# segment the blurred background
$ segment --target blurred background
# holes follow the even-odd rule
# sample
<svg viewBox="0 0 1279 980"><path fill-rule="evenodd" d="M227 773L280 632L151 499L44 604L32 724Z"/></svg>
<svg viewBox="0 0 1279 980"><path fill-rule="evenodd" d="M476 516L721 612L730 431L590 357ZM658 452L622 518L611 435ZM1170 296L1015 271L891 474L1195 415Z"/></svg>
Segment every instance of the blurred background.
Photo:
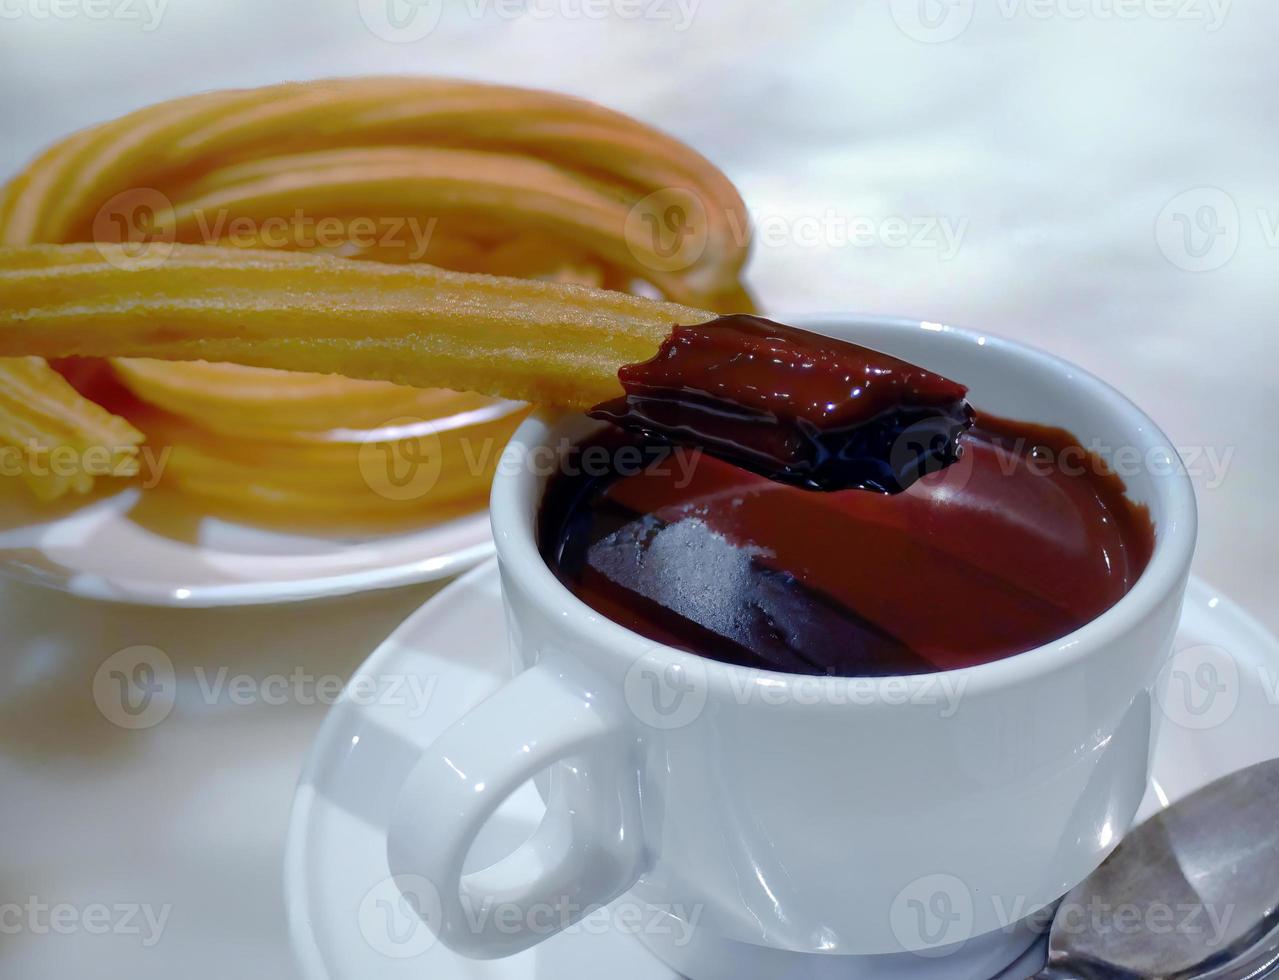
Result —
<svg viewBox="0 0 1279 980"><path fill-rule="evenodd" d="M1095 371L1149 411L1182 450L1197 487L1202 518L1196 572L1277 629L1275 484L1279 477L1279 336L1271 325L1279 278L1279 72L1274 55L1279 7L1256 0L800 0L790 3L698 0L0 0L0 174L7 178L42 147L70 131L154 102L203 90L356 73L421 72L556 89L592 98L670 131L716 162L740 188L757 227L748 281L768 315L836 309L901 314L970 326L1037 344ZM303 608L154 613L114 608L7 584L0 586L0 828L0 905L133 902L168 911L161 936L11 928L18 918L0 917L0 974L7 976L291 977L279 882L284 830L296 775L324 704L217 704L180 692L173 719L142 734L113 728L94 709L88 681L105 655L133 643L160 646L177 662L263 677L302 665L343 677L432 590L428 586Z"/></svg>

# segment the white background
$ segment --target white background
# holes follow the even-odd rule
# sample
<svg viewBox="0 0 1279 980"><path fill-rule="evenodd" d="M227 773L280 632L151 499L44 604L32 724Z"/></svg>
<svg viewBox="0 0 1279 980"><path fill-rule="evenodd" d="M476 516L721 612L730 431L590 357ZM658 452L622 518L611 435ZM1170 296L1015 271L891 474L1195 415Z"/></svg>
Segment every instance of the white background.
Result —
<svg viewBox="0 0 1279 980"><path fill-rule="evenodd" d="M553 88L591 97L661 126L698 147L734 179L763 228L748 278L768 313L845 309L916 315L1025 339L1080 363L1125 391L1199 460L1200 541L1196 571L1277 628L1274 487L1279 476L1279 338L1273 325L1279 288L1278 6L1261 0L932 0L732 3L714 0L447 0L435 29L417 42L384 41L365 25L386 16L382 1L334 0L151 0L158 24L142 0L54 0L11 0L0 0L0 174L9 174L58 135L148 103L206 89L339 74L402 71L461 76ZM137 902L173 906L162 942L147 950L131 935L0 933L0 972L7 976L280 977L289 971L278 885L282 834L294 778L323 706L213 705L181 684L174 716L145 733L122 733L97 716L87 690L94 667L113 651L136 642L164 647L184 678L197 666L251 673L349 671L428 590L414 590L302 610L178 614L106 609L8 586L0 594L0 901ZM960 232L949 255L939 232L902 247L891 234L893 219ZM846 245L838 237L854 218L881 233ZM439 7L426 1L409 24L434 24Z"/></svg>

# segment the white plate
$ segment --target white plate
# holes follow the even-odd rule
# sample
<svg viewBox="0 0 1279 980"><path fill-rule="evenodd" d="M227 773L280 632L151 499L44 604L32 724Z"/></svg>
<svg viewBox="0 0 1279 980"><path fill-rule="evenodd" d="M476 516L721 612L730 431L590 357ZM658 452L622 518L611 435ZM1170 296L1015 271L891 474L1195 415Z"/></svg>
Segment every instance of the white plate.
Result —
<svg viewBox="0 0 1279 980"><path fill-rule="evenodd" d="M423 747L509 676L510 663L496 564L487 563L443 591L411 617L367 660L328 716L308 759L294 803L286 856L285 890L294 949L304 974L313 980L549 980L568 977L608 977L612 980L675 980L673 974L609 921L608 909L530 951L505 960L481 962L462 959L438 943L400 900L388 873L385 826L396 793ZM1273 756L1279 748L1279 642L1246 614L1199 581L1192 581L1160 702L1168 719L1157 747L1152 784L1142 809L1142 818L1227 772ZM476 868L492 862L528 838L543 810L535 790L527 786L497 812L471 854ZM1005 972L1009 980L1025 977L1037 968L1030 957ZM1222 688L1205 698L1188 686L1202 679Z"/></svg>
<svg viewBox="0 0 1279 980"><path fill-rule="evenodd" d="M0 571L86 598L158 606L206 607L291 602L435 580L464 571L490 556L493 550L486 509L438 524L359 534L327 533L322 530L280 530L238 522L207 513L189 498L163 490L143 491L131 489L93 500L42 507L27 498L15 480L0 480Z"/></svg>

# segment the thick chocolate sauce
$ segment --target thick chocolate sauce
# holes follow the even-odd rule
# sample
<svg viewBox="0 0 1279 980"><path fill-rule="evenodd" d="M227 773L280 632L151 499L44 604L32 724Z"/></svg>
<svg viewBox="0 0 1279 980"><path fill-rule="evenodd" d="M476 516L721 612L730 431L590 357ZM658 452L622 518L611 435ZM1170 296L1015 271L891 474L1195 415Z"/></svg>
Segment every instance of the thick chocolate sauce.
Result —
<svg viewBox="0 0 1279 980"><path fill-rule="evenodd" d="M636 432L695 447L775 480L817 490L867 489L896 494L921 475L947 466L958 457L958 438L972 423L972 412L965 401L966 388L937 374L882 353L753 316L735 314L693 326L676 326L652 360L627 366L618 373L626 395L596 407L590 414Z"/></svg>
<svg viewBox="0 0 1279 980"><path fill-rule="evenodd" d="M645 636L720 660L788 672L856 676L909 674L969 666L1008 656L1064 636L1110 607L1126 593L1147 565L1155 536L1148 512L1126 499L1122 482L1063 431L980 416L956 465L921 478L903 494L887 495L854 491L817 494L779 483L706 454L660 444L614 430L577 449L546 491L538 537L546 561L567 586L597 611ZM930 375L917 383L935 403L957 391ZM600 460L633 461L643 452L647 464L627 470ZM876 411L895 404L896 394L876 401ZM810 406L800 406L792 418L807 419Z"/></svg>

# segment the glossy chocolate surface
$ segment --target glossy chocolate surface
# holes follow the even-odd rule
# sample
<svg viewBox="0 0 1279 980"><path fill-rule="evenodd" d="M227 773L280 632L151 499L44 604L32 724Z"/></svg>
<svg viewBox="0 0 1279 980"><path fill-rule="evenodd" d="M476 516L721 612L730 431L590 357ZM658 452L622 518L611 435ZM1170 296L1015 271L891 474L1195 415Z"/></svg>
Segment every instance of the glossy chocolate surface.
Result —
<svg viewBox="0 0 1279 980"><path fill-rule="evenodd" d="M539 522L539 544L549 566L580 599L615 621L652 639L731 663L797 673L861 676L910 674L970 666L1006 657L1065 636L1109 608L1132 587L1153 553L1154 530L1147 510L1128 501L1121 481L1065 431L979 416L955 465L921 478L905 492L894 495L849 491L817 494L767 478L698 451L663 445L612 429L572 452L563 472L549 484Z"/></svg>
<svg viewBox="0 0 1279 980"><path fill-rule="evenodd" d="M696 325L676 327L652 360L624 367L618 374L626 395L596 407L590 414L636 432L695 447L773 479L809 489L833 491L853 488L898 493L921 475L947 466L957 458L958 438L973 422L965 387L925 369L874 350L749 315L731 315Z"/></svg>

